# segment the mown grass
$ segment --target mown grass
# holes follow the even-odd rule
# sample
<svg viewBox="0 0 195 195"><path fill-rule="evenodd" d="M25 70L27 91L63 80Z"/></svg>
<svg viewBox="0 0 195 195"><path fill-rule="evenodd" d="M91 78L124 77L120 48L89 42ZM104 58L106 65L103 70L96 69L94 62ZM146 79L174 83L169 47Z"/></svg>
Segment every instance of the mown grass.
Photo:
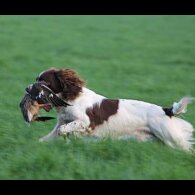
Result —
<svg viewBox="0 0 195 195"><path fill-rule="evenodd" d="M0 16L0 151L0 179L195 179L195 156L182 151L174 150L158 142L139 143L134 140L121 141L111 140L81 140L73 138L68 142L62 139L52 141L48 143L39 143L38 139L48 133L55 125L55 120L44 123L33 123L29 128L24 122L19 107L19 102L23 96L25 87L34 81L37 75L42 71L53 66L60 68L74 68L85 79L88 87L99 93L111 98L125 98L138 99L158 104L167 107L185 95L195 96L194 84L195 80L195 25L195 16ZM195 106L192 103L184 117L194 125L195 111ZM55 116L55 112L53 111L46 115Z"/></svg>

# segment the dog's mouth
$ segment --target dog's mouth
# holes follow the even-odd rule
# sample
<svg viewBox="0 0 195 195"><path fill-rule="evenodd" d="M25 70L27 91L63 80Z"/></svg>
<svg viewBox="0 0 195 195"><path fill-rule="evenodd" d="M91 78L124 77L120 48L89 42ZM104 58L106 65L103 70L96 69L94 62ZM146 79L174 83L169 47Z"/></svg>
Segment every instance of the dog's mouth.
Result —
<svg viewBox="0 0 195 195"><path fill-rule="evenodd" d="M30 118L29 122L38 121L45 121L49 120L54 119L54 117L40 116L38 114L39 110L42 109L43 109L47 112L49 112L52 108L52 107L51 103L39 104L38 103L36 104L38 107L37 113L35 113L31 119Z"/></svg>
<svg viewBox="0 0 195 195"><path fill-rule="evenodd" d="M45 85L41 83L33 83L35 84L31 84L24 90L26 91L25 95L21 101L20 103L20 107L25 121L29 123L35 121L44 121L49 120L54 118L52 117L39 117L39 115L38 114L40 109L44 109L47 113L48 112L54 107L65 106L63 107L70 106L70 105L62 99L57 96L50 88Z"/></svg>
<svg viewBox="0 0 195 195"><path fill-rule="evenodd" d="M44 109L47 113L48 112L52 109L52 104L50 103L43 103L41 104L36 101L32 100L30 95L29 94L25 94L25 95L20 103L20 106L24 120L28 123L30 123L34 121L45 121L49 120L54 119L54 117L44 116L39 116L39 113L40 109Z"/></svg>
<svg viewBox="0 0 195 195"><path fill-rule="evenodd" d="M47 103L45 104L40 104L39 107L42 108L47 112L49 112L52 108L52 107L51 103Z"/></svg>

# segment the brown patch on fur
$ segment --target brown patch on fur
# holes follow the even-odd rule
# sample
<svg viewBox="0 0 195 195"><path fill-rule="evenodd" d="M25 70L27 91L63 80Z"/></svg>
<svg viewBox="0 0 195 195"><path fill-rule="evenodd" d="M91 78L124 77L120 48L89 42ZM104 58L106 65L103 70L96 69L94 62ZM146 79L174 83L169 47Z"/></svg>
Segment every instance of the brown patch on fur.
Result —
<svg viewBox="0 0 195 195"><path fill-rule="evenodd" d="M68 100L74 100L79 94L82 90L82 88L84 85L84 81L79 78L79 77L74 70L68 69L58 69L52 68L42 73L36 80L40 82L45 82L46 85L56 93L60 93L61 91L63 99Z"/></svg>
<svg viewBox="0 0 195 195"><path fill-rule="evenodd" d="M58 71L57 70L56 75L59 80L61 84L62 90L62 97L66 100L74 100L79 94L82 90L83 85L84 87L84 81L80 79L76 72L70 69L62 69Z"/></svg>
<svg viewBox="0 0 195 195"><path fill-rule="evenodd" d="M93 105L93 107L87 108L86 113L89 117L90 121L90 126L93 129L97 126L101 124L103 124L104 121L108 121L109 117L117 113L118 108L119 100L103 99L99 106L98 104L96 104Z"/></svg>
<svg viewBox="0 0 195 195"><path fill-rule="evenodd" d="M36 79L37 81L42 82L50 88L56 93L58 93L62 91L61 83L60 82L56 75L56 73L58 70L54 68L50 68L50 69L44 72L38 77Z"/></svg>

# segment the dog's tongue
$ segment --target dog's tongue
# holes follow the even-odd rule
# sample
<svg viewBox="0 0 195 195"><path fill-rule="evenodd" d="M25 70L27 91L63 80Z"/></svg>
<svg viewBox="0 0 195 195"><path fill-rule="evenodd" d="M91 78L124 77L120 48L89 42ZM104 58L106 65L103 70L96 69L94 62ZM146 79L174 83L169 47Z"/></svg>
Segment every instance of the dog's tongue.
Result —
<svg viewBox="0 0 195 195"><path fill-rule="evenodd" d="M51 104L47 103L49 104L44 104L43 107L44 110L48 112L52 109L52 108Z"/></svg>

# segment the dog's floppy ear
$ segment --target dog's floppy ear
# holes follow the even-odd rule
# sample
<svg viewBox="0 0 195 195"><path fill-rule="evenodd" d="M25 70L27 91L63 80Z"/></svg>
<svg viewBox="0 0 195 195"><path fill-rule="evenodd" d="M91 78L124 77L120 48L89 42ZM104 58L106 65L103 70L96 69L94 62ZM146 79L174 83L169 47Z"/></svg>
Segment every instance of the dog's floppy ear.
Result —
<svg viewBox="0 0 195 195"><path fill-rule="evenodd" d="M75 99L82 90L83 84L84 86L84 81L79 78L79 77L74 70L68 69L61 69L57 71L56 72L56 77L60 83L61 91L62 89L62 94L63 98L67 100L71 100Z"/></svg>

